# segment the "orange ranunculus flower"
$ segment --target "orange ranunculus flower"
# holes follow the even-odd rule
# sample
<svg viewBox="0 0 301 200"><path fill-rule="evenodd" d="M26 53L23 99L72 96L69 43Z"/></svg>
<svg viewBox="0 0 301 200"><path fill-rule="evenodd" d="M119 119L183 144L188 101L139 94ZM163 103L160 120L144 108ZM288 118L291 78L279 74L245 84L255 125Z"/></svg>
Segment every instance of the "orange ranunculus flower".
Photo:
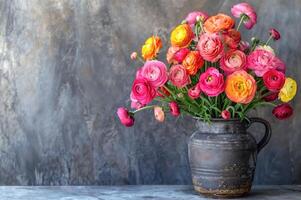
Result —
<svg viewBox="0 0 301 200"><path fill-rule="evenodd" d="M226 85L225 92L228 98L232 101L238 103L246 104L250 103L253 99L255 95L257 88L256 82L254 78L244 70L240 70L235 72L234 72L227 77L226 81Z"/></svg>
<svg viewBox="0 0 301 200"><path fill-rule="evenodd" d="M199 69L203 66L204 62L204 61L199 52L200 51L193 51L189 52L183 61L183 65L189 75L195 75Z"/></svg>
<svg viewBox="0 0 301 200"><path fill-rule="evenodd" d="M179 48L187 47L190 43L194 37L194 34L191 28L188 24L182 24L178 26L172 31L170 39L171 41L171 45L175 47L181 47Z"/></svg>
<svg viewBox="0 0 301 200"><path fill-rule="evenodd" d="M205 32L212 33L218 32L221 31L225 31L232 28L234 26L235 22L230 16L220 13L207 19L204 24L204 28Z"/></svg>
<svg viewBox="0 0 301 200"><path fill-rule="evenodd" d="M162 42L160 38L161 37L155 36L151 36L146 40L144 45L142 47L142 57L146 60L150 60L154 59L157 55L157 54L162 47Z"/></svg>

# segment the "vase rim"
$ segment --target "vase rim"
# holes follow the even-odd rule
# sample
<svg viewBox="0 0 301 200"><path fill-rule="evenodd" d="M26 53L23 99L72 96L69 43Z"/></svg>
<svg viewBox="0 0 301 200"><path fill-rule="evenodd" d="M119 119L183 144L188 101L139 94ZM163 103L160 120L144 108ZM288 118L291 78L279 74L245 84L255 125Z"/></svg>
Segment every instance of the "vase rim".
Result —
<svg viewBox="0 0 301 200"><path fill-rule="evenodd" d="M237 122L235 121L243 122L247 120L242 120L239 118L224 119L222 118L211 118L210 121L213 122L228 122L226 121L231 122ZM206 122L200 119L196 119L198 118L195 119L200 122L205 122L206 124Z"/></svg>

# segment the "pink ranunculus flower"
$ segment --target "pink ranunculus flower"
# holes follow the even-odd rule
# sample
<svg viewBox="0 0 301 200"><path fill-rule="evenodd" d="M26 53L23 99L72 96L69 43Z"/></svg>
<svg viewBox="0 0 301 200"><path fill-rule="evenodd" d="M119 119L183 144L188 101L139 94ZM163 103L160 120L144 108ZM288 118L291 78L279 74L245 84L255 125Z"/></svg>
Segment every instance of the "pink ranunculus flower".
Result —
<svg viewBox="0 0 301 200"><path fill-rule="evenodd" d="M135 109L139 109L145 106L146 105L141 104L138 100L133 97L132 96L133 96L131 92L131 95L130 94L131 98L130 96L131 102L131 108Z"/></svg>
<svg viewBox="0 0 301 200"><path fill-rule="evenodd" d="M169 104L170 110L172 115L176 117L180 115L180 111L179 107L177 103L173 101L174 102L170 102Z"/></svg>
<svg viewBox="0 0 301 200"><path fill-rule="evenodd" d="M235 5L231 8L231 12L234 17L239 18L243 15L246 15L247 17L248 18L244 20L244 24L247 29L251 29L257 22L257 15L254 9L250 4L246 3L240 3Z"/></svg>
<svg viewBox="0 0 301 200"><path fill-rule="evenodd" d="M286 71L286 66L284 62L280 59L278 57L274 57L273 64L274 67L275 65L275 69L284 73L285 75Z"/></svg>
<svg viewBox="0 0 301 200"><path fill-rule="evenodd" d="M253 51L250 55L247 56L247 68L253 70L258 77L262 77L268 70L272 69L283 68L283 66L280 62L278 58L274 56L271 52L264 50L261 49Z"/></svg>
<svg viewBox="0 0 301 200"><path fill-rule="evenodd" d="M196 99L200 97L201 91L201 90L198 85L197 85L193 87L188 90L188 96L192 99Z"/></svg>
<svg viewBox="0 0 301 200"><path fill-rule="evenodd" d="M118 107L117 114L118 116L120 121L124 126L129 127L133 126L134 124L134 117L130 115L130 114L126 108L122 107L120 107L119 109Z"/></svg>
<svg viewBox="0 0 301 200"><path fill-rule="evenodd" d="M200 54L203 58L203 59L211 62L215 62L219 59L220 59L223 54L224 50L223 44L221 39L219 35L215 33L205 33L201 35L199 41L197 45L197 49L199 50Z"/></svg>
<svg viewBox="0 0 301 200"><path fill-rule="evenodd" d="M142 105L145 105L152 101L156 95L156 91L154 87L144 78L139 78L134 80L132 87L131 95L131 99L138 102Z"/></svg>
<svg viewBox="0 0 301 200"><path fill-rule="evenodd" d="M190 78L185 68L181 65L174 65L170 68L169 75L169 79L173 85L179 88L182 88L191 83Z"/></svg>
<svg viewBox="0 0 301 200"><path fill-rule="evenodd" d="M228 74L232 73L232 72L240 70L245 69L246 63L246 56L242 51L238 50L229 50L228 52L224 54L220 61L220 63L221 69L222 69Z"/></svg>
<svg viewBox="0 0 301 200"><path fill-rule="evenodd" d="M144 65L141 70L141 75L145 78L146 78L152 87L157 88L162 86L167 82L168 78L167 68L165 64L162 62L155 60L150 60L152 61L147 61Z"/></svg>
<svg viewBox="0 0 301 200"><path fill-rule="evenodd" d="M195 23L197 22L197 18L200 17L203 22L206 21L207 17L208 19L208 15L206 13L199 11L195 11L190 13L189 13L186 18L187 19L185 19L188 24L192 27L194 27Z"/></svg>
<svg viewBox="0 0 301 200"><path fill-rule="evenodd" d="M142 67L138 68L138 70L136 72L136 77L135 75L136 79L143 78L142 73Z"/></svg>
<svg viewBox="0 0 301 200"><path fill-rule="evenodd" d="M183 48L179 50L174 54L173 59L176 63L182 63L185 58L190 51L188 48Z"/></svg>
<svg viewBox="0 0 301 200"><path fill-rule="evenodd" d="M225 87L223 74L220 73L217 68L211 67L201 74L198 84L202 92L211 97L216 96L217 96L224 91Z"/></svg>

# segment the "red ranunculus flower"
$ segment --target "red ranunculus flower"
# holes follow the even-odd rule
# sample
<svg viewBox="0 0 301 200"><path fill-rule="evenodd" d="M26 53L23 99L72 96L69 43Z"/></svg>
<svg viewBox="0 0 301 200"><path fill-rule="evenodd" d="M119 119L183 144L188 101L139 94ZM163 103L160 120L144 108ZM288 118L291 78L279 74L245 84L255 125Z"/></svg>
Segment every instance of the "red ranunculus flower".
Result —
<svg viewBox="0 0 301 200"><path fill-rule="evenodd" d="M289 104L285 103L286 104L281 104L275 107L272 112L275 117L281 120L286 119L293 115L293 109Z"/></svg>
<svg viewBox="0 0 301 200"><path fill-rule="evenodd" d="M117 112L118 118L119 116L120 121L124 126L129 127L134 125L134 120L133 116L131 116L126 108L122 107L118 108Z"/></svg>
<svg viewBox="0 0 301 200"><path fill-rule="evenodd" d="M266 102L271 102L276 100L277 99L278 99L279 92L276 92L272 93L268 95L263 98Z"/></svg>
<svg viewBox="0 0 301 200"><path fill-rule="evenodd" d="M131 100L134 102L137 101L143 105L145 105L152 101L156 95L156 91L145 78L140 77L140 78L135 79L132 86L131 96Z"/></svg>
<svg viewBox="0 0 301 200"><path fill-rule="evenodd" d="M280 33L275 29L273 28L272 27L269 31L270 34L274 40L279 40L281 37Z"/></svg>
<svg viewBox="0 0 301 200"><path fill-rule="evenodd" d="M221 114L222 118L227 120L231 118L231 113L227 110L223 110Z"/></svg>
<svg viewBox="0 0 301 200"><path fill-rule="evenodd" d="M285 75L281 72L274 69L267 71L263 76L264 85L268 88L267 89L273 92L276 92L280 90L283 86L285 82Z"/></svg>

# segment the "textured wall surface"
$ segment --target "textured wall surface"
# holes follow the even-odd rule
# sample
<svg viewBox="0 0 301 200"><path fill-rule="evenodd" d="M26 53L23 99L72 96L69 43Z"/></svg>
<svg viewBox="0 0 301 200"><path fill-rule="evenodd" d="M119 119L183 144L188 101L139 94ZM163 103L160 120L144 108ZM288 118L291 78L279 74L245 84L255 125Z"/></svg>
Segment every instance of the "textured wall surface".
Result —
<svg viewBox="0 0 301 200"><path fill-rule="evenodd" d="M169 30L183 19L188 12L194 10L206 10L211 14L221 11L228 13L232 5L239 1L198 0L30 0L0 0L0 179L0 184L34 185L101 184L191 184L187 156L187 140L195 128L193 120L168 117L167 123L161 124L155 122L151 112L139 113L136 118L136 126L128 129L121 126L115 115L116 108L129 102L129 92L137 64L130 62L129 55L132 50L139 50L146 37L156 32L167 40ZM278 122L272 116L269 108L252 113L267 118L272 124L274 132L271 142L260 154L255 182L259 184L284 184L301 183L301 111L301 97L299 94L293 103L296 112L294 118L284 122ZM288 74L294 76L300 84L301 66L301 41L300 36L301 0L257 0L252 2L259 15L258 25L243 36L247 39L253 35L267 38L270 26L277 27L282 34L282 39L273 46L288 66Z"/></svg>

